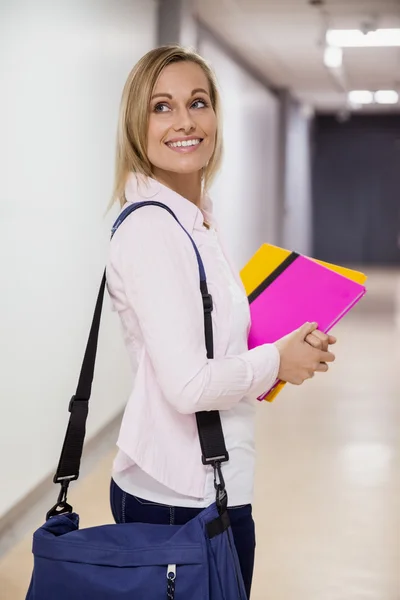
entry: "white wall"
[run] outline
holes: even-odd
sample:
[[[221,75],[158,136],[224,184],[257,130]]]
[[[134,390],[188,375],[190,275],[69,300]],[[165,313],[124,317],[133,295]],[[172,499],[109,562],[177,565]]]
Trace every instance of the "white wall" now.
[[[310,118],[299,104],[287,97],[285,114],[286,124],[285,181],[285,189],[283,235],[283,245],[287,248],[308,255],[312,253],[312,210],[310,130]]]
[[[156,3],[151,0],[2,0],[0,4],[0,236],[1,264],[0,429],[0,516],[52,471],[57,464],[68,416],[67,405],[76,385],[99,285],[106,259],[109,226],[115,214],[103,216],[111,193],[117,113],[123,85],[131,66],[156,43]],[[122,409],[126,400],[130,383],[129,369],[117,319],[106,301],[88,431],[89,438]]]
[[[276,243],[279,238],[277,229],[278,203],[278,162],[279,156],[278,145],[279,105],[276,97],[244,70],[217,45],[213,40],[203,33],[200,40],[199,51],[211,64],[217,75],[223,103],[225,156],[222,172],[211,190],[217,218],[221,221],[232,256],[238,268],[242,267],[263,242]]]

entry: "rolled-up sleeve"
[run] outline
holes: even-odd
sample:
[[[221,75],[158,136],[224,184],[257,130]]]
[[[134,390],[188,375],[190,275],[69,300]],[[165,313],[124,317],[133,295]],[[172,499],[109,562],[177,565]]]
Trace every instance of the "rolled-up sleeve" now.
[[[239,355],[208,360],[205,345],[203,311],[197,260],[189,237],[167,212],[156,207],[149,207],[145,210],[137,211],[134,218],[128,218],[120,227],[111,243],[110,263],[121,279],[128,303],[137,315],[146,351],[150,359],[159,385],[165,397],[178,412],[188,414],[204,410],[227,410],[236,404],[246,395],[258,396],[271,388],[278,375],[280,357],[276,346],[271,344],[263,345]]]

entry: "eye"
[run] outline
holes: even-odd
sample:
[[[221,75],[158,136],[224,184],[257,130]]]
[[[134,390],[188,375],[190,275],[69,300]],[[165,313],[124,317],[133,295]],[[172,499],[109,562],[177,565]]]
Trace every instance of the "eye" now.
[[[204,108],[208,107],[208,103],[203,99],[201,99],[199,98],[192,103],[191,107],[193,108],[193,107],[198,109],[199,108]]]
[[[166,112],[169,110],[170,110],[167,104],[165,103],[157,103],[154,108],[154,112],[159,113]]]

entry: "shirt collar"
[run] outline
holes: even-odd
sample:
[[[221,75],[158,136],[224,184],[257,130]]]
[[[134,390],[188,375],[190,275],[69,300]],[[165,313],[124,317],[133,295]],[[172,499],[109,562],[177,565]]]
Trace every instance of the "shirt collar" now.
[[[194,204],[179,194],[152,178],[140,174],[130,173],[125,188],[125,196],[128,203],[136,203],[151,200],[163,203],[171,209],[186,230],[190,233],[195,229],[202,229],[205,216],[209,223],[212,223],[212,203],[210,198],[206,195],[203,199],[201,210]]]

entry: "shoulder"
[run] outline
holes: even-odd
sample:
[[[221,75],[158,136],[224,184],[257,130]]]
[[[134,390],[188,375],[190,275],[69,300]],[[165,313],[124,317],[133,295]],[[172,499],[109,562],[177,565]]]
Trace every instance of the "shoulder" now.
[[[139,256],[146,259],[145,263],[156,262],[158,265],[172,263],[176,266],[178,260],[180,266],[188,260],[190,265],[196,260],[191,241],[186,232],[171,214],[163,207],[148,205],[134,211],[120,224],[111,241],[110,258],[115,265],[121,262],[129,264]]]
[[[144,244],[166,242],[179,242],[183,239],[189,240],[188,236],[180,224],[168,210],[159,206],[150,205],[141,207],[129,214],[119,226],[113,237],[117,244],[122,243]]]

